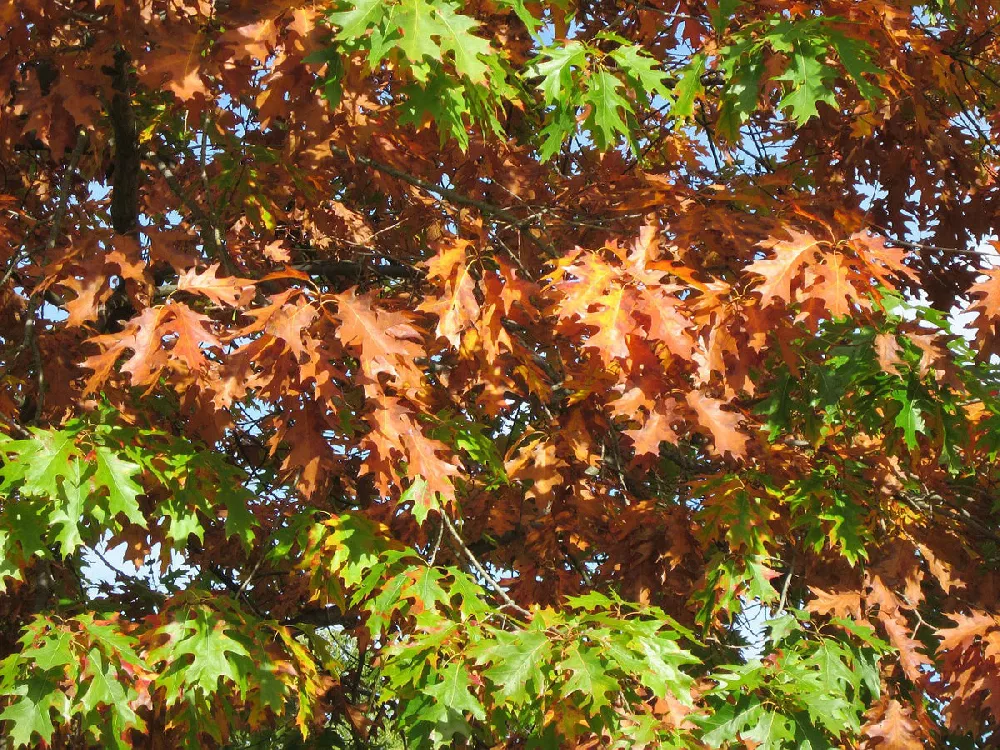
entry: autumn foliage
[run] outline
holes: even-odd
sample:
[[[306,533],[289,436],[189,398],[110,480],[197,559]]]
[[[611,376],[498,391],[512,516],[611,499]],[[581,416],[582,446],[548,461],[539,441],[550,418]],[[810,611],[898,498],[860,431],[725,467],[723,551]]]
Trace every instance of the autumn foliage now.
[[[17,0],[0,5],[0,737],[3,747],[492,747],[857,748],[986,747],[1000,728],[1000,284],[996,218],[1000,209],[1000,3],[971,0],[762,0]]]

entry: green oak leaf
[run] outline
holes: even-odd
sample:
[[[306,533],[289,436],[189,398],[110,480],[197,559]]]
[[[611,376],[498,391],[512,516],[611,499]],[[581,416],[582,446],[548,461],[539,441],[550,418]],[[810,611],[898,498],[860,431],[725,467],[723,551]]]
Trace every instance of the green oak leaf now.
[[[923,417],[923,411],[920,400],[912,395],[912,389],[905,390],[895,390],[891,394],[901,407],[893,423],[903,431],[904,440],[909,450],[913,451],[917,449],[918,443],[916,433],[926,433],[926,424]]]
[[[719,748],[737,741],[745,728],[751,725],[756,726],[764,712],[764,708],[756,698],[744,697],[735,705],[728,703],[721,703],[708,717],[697,719],[698,725],[704,730],[699,739],[712,748]]]
[[[884,71],[871,62],[870,47],[862,40],[835,32],[829,34],[829,40],[836,52],[841,63],[862,96],[870,102],[885,98],[883,90],[866,79],[864,75],[880,76],[884,75]]]
[[[537,87],[542,93],[545,101],[550,104],[562,102],[564,98],[574,95],[576,90],[573,73],[574,69],[581,69],[587,64],[587,49],[580,41],[572,40],[562,44],[549,46],[541,49],[532,64],[533,73],[542,78]]]
[[[236,684],[242,694],[247,689],[243,671],[228,655],[250,659],[250,654],[242,644],[228,635],[232,626],[203,609],[197,610],[193,618],[169,623],[159,630],[169,636],[169,641],[148,653],[151,665],[163,660],[168,663],[169,684],[196,686],[209,695],[219,690],[219,680],[223,678]],[[177,695],[170,695],[168,690],[168,704],[177,700]],[[181,657],[191,656],[190,663],[184,663]]]
[[[101,446],[96,449],[96,467],[94,479],[97,484],[106,487],[108,491],[108,509],[112,517],[121,513],[137,526],[146,527],[146,523],[136,499],[144,491],[132,478],[141,471],[139,465],[123,459],[116,452],[105,446]]]
[[[714,7],[710,5],[709,10],[713,28],[717,34],[721,34],[725,29],[733,15],[737,7],[742,4],[742,0],[720,0]]]
[[[38,644],[25,649],[21,653],[19,658],[23,661],[31,661],[40,669],[44,671],[58,667],[72,664],[76,659],[71,650],[71,644],[75,641],[72,633],[65,629],[60,628],[52,631]]]
[[[814,658],[819,667],[820,678],[824,688],[831,693],[842,693],[846,687],[857,688],[859,677],[844,660],[849,655],[837,642],[825,638],[817,647]]]
[[[641,46],[630,44],[621,46],[611,51],[610,56],[617,64],[632,86],[643,91],[650,96],[657,95],[666,98],[670,98],[670,91],[666,84],[667,75],[658,67],[658,61],[646,52]]]
[[[786,747],[785,741],[793,738],[795,733],[792,721],[783,715],[771,710],[763,710],[753,727],[741,732],[740,739],[754,741],[756,750],[781,750]]]
[[[393,10],[392,22],[398,26],[403,35],[394,43],[410,61],[419,62],[425,59],[441,61],[449,51],[453,56],[456,73],[475,83],[486,83],[489,67],[478,57],[493,54],[488,41],[471,33],[480,25],[473,18],[456,12],[452,4],[439,0],[433,3],[426,0],[404,0]],[[420,74],[416,73],[418,80],[426,80]]]
[[[608,675],[607,669],[595,649],[581,648],[574,643],[567,651],[568,656],[561,661],[558,668],[562,672],[570,673],[561,693],[565,698],[576,692],[582,693],[583,701],[596,709],[610,705],[609,695],[614,695],[619,689],[618,682]]]
[[[435,608],[440,604],[447,604],[451,597],[440,584],[443,577],[439,569],[425,566],[419,569],[417,573],[413,575],[411,583],[407,588],[404,596],[411,598],[425,609],[430,610]]]
[[[524,703],[530,699],[526,687],[530,684],[537,690],[542,687],[543,679],[541,665],[547,663],[552,649],[552,644],[545,631],[534,629],[510,633],[502,631],[495,631],[495,642],[481,644],[474,650],[477,656],[477,664],[491,664],[483,673],[496,687],[500,694],[516,703]]]
[[[441,679],[437,682],[424,688],[425,693],[433,697],[442,705],[459,712],[467,712],[477,719],[482,720],[486,718],[485,710],[480,702],[470,691],[471,684],[467,670],[462,666],[454,662],[445,666],[440,672]]]
[[[108,706],[117,712],[125,713],[128,723],[135,723],[137,718],[134,712],[129,708],[126,693],[118,674],[118,670],[106,660],[99,650],[91,649],[87,656],[87,665],[84,684],[84,691],[80,698],[81,703],[85,711],[89,712],[101,706]]]
[[[818,45],[800,43],[795,45],[785,72],[773,79],[788,82],[791,87],[779,103],[779,107],[789,109],[791,117],[798,125],[802,125],[818,114],[817,104],[821,101],[836,107],[836,100],[831,83],[837,76],[837,72],[818,58],[825,53],[825,48]]]
[[[625,118],[633,113],[631,104],[621,93],[623,86],[622,82],[606,69],[594,71],[588,79],[583,101],[591,106],[592,110],[588,120],[595,143],[599,149],[604,150],[615,143],[619,133],[629,138],[630,132]]]
[[[56,501],[49,515],[50,525],[60,527],[54,538],[59,547],[63,557],[67,557],[84,543],[80,531],[80,522],[89,511],[88,505],[89,491],[89,479],[85,479],[82,463],[79,459],[72,459],[59,488],[58,495],[52,498]]]
[[[684,650],[669,636],[658,637],[642,636],[635,639],[635,644],[645,657],[646,667],[640,675],[640,680],[660,698],[669,694],[684,702],[690,702],[689,690],[693,680],[679,669],[681,665],[697,661],[690,653]]]
[[[678,118],[687,118],[692,116],[694,111],[694,103],[697,95],[704,92],[704,87],[701,81],[701,77],[704,72],[704,67],[707,56],[703,53],[698,53],[692,60],[675,86],[673,92],[675,101],[671,112]]]
[[[348,5],[347,10],[330,13],[327,17],[330,23],[341,28],[335,38],[342,41],[353,41],[363,36],[368,29],[381,21],[390,6],[382,0],[353,0]]]
[[[46,744],[50,741],[55,729],[52,722],[50,712],[57,704],[64,701],[64,695],[57,685],[40,675],[33,675],[14,687],[13,691],[6,694],[18,697],[0,715],[0,720],[9,722],[6,734],[15,747],[38,746],[31,740],[35,734]]]
[[[74,441],[76,433],[63,430],[43,430],[32,427],[33,439],[29,441],[14,441],[8,446],[25,445],[24,450],[16,460],[25,463],[24,482],[21,491],[26,494],[54,498],[59,494],[59,478],[65,477],[70,465],[70,459],[79,454]]]

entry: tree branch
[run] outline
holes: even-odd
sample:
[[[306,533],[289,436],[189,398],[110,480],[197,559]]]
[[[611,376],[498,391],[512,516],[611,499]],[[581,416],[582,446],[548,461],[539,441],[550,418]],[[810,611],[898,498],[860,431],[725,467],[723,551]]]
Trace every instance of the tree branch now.
[[[330,145],[331,152],[344,158],[350,159],[401,180],[409,184],[448,199],[451,202],[476,208],[483,213],[498,217],[514,226],[523,228],[530,224],[530,220],[519,218],[504,208],[481,200],[470,197],[452,189],[439,186],[403,171],[397,168],[385,163],[360,154],[350,154],[345,150],[336,146]]]
[[[902,240],[891,236],[885,228],[877,226],[875,228],[880,232],[886,241],[897,246],[913,250],[921,250],[929,252],[938,252],[950,254],[965,255],[972,255],[985,257],[998,258],[998,253],[994,251],[985,251],[973,249],[968,249],[944,247],[923,243]]]
[[[525,617],[531,618],[531,612],[517,604],[507,593],[491,574],[481,564],[465,544],[448,515],[442,509],[441,514],[442,522],[459,548],[467,558],[470,563],[477,571],[490,585],[507,606]]]
[[[44,298],[36,289],[31,294],[25,311],[24,338],[12,358],[17,356],[26,349],[31,350],[37,384],[36,389],[34,420],[41,416],[44,408],[46,386],[43,362],[36,329],[36,316]],[[54,249],[58,241],[63,223],[68,212],[70,187],[80,159],[89,140],[85,131],[81,130],[78,134],[76,143],[58,187],[57,198],[58,202],[53,217],[49,235],[43,252],[42,265],[46,262],[48,254]]]
[[[170,166],[157,154],[151,152],[150,157],[156,167],[173,193],[177,196],[188,210],[199,227],[203,243],[209,255],[218,258],[227,272],[232,275],[237,275],[238,270],[228,252],[222,233],[211,216],[189,198]]]

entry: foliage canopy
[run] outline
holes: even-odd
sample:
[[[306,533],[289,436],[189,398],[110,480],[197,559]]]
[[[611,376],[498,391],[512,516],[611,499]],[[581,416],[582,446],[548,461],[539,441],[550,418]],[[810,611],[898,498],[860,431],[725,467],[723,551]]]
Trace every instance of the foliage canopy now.
[[[7,747],[378,747],[973,748],[987,744],[1000,725],[1000,372],[1000,271],[993,268],[1000,187],[1000,3],[980,1],[770,0],[18,0],[0,8],[0,498],[0,741]]]

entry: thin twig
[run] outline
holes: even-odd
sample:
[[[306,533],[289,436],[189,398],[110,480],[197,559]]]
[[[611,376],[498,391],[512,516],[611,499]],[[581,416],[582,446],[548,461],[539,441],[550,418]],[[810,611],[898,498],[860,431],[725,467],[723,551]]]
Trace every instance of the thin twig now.
[[[444,524],[439,524],[437,538],[432,549],[430,556],[427,562],[428,565],[433,567],[435,563],[438,552],[439,552],[443,536]]]
[[[264,614],[235,582],[232,578],[221,569],[222,568],[213,562],[206,566],[207,570],[231,592],[238,601],[243,601],[253,612],[257,617],[264,618]]]
[[[525,617],[531,618],[531,612],[517,604],[507,593],[496,580],[482,565],[466,545],[446,513],[442,511],[441,515],[442,523],[447,529],[457,545],[480,575],[488,582],[507,606]]]
[[[999,254],[995,251],[985,251],[973,249],[952,248],[933,245],[924,243],[914,242],[899,239],[888,235],[888,230],[881,227],[874,227],[882,233],[886,241],[898,246],[914,250],[921,250],[931,252],[938,252],[961,255],[973,255],[987,257],[997,258]]]
[[[188,196],[171,168],[164,160],[154,153],[150,155],[153,163],[160,172],[171,191],[178,197],[191,214],[200,229],[202,240],[209,254],[219,259],[226,272],[236,276],[238,271],[225,245],[225,239],[213,218],[194,202]]]
[[[330,145],[331,152],[344,158],[352,159],[364,165],[385,173],[423,190],[434,193],[447,199],[451,202],[476,208],[483,213],[495,216],[516,227],[522,228],[529,225],[529,219],[521,219],[504,208],[463,194],[455,190],[436,185],[385,163],[360,154],[350,154],[343,149]]]
[[[252,579],[256,574],[267,557],[267,550],[261,556],[250,572],[242,582],[239,587],[238,591],[236,592],[238,597],[242,597]]]
[[[778,618],[783,612],[786,605],[791,580],[794,574],[794,570],[797,558],[797,548],[793,548],[791,558],[789,562],[779,599],[778,605],[773,616]]]
[[[14,356],[27,349],[31,350],[37,385],[35,416],[36,420],[41,417],[44,408],[46,384],[43,361],[36,329],[36,317],[44,297],[36,288],[30,296],[25,314],[24,337]],[[87,132],[80,130],[76,143],[58,187],[57,204],[52,220],[49,236],[46,243],[40,265],[44,266],[50,253],[58,242],[63,222],[68,211],[69,195],[72,179],[88,141]]]
[[[58,190],[58,198],[59,202],[52,220],[49,238],[46,244],[46,252],[52,251],[58,240],[62,223],[68,210],[69,189],[71,181],[88,141],[87,133],[81,130],[79,134],[69,162],[60,182]]]

